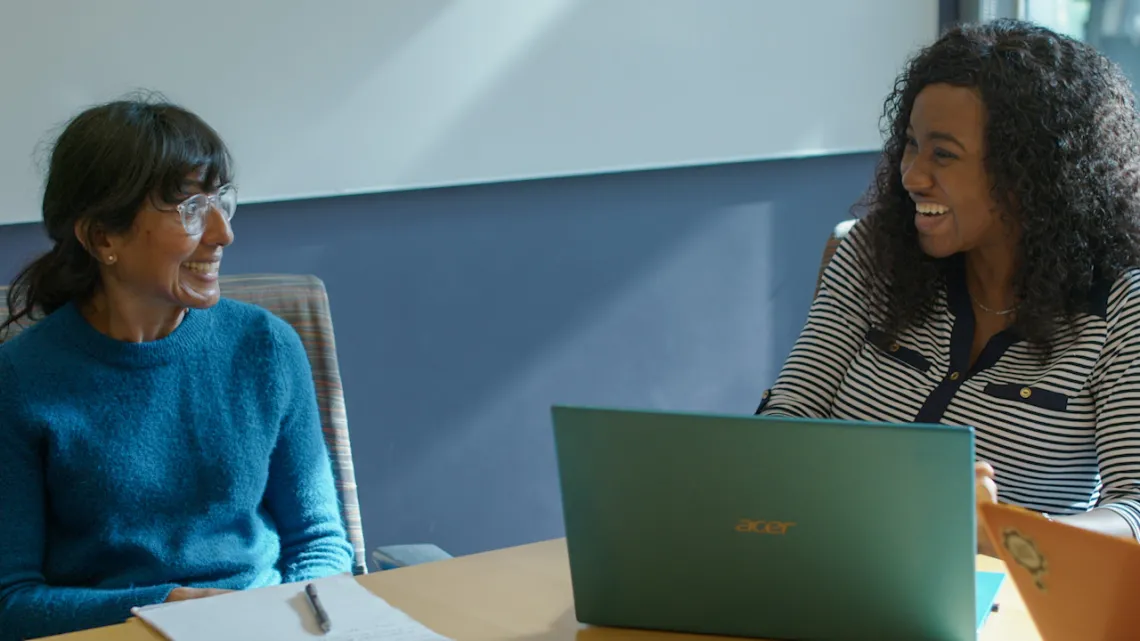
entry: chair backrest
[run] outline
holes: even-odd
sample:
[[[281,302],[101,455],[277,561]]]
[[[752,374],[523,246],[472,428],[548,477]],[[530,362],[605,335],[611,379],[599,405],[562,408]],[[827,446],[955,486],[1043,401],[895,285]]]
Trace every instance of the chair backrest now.
[[[826,243],[822,257],[817,279],[815,294],[818,294],[823,275],[830,260],[838,248],[839,244],[855,224],[856,220],[847,220],[836,225]]]
[[[343,393],[336,352],[333,328],[327,292],[322,281],[314,275],[225,275],[218,280],[224,297],[261,306],[289,323],[299,334],[308,355],[313,373],[323,433],[330,456],[343,518],[354,553],[353,572],[360,575],[367,572],[364,540]],[[8,316],[6,302],[7,288],[0,288],[0,320]]]

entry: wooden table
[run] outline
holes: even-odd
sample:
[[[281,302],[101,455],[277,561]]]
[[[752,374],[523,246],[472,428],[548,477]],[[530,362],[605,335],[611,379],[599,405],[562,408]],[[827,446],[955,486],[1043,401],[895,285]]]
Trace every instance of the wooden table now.
[[[575,620],[565,541],[560,539],[401,569],[375,573],[359,578],[364,586],[439,633],[460,641],[573,641],[710,640],[716,637],[585,627]],[[991,615],[981,635],[981,641],[1037,641],[1041,640],[1011,580],[1007,578],[998,596],[1000,611]],[[124,624],[54,637],[58,641],[162,641],[160,637],[135,619]],[[1004,571],[1001,561],[979,556],[978,569]]]

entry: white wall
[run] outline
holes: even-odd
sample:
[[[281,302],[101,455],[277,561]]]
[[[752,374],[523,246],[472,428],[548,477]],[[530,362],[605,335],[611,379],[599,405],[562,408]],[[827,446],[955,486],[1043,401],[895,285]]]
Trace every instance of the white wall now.
[[[67,118],[85,106],[140,88],[154,89],[202,114],[230,143],[238,162],[242,201],[251,202],[571,174],[873,150],[880,145],[878,122],[883,100],[906,57],[937,34],[936,0],[361,0],[201,0],[191,3],[162,0],[11,0],[0,5],[0,194],[0,224],[38,220],[43,150]]]

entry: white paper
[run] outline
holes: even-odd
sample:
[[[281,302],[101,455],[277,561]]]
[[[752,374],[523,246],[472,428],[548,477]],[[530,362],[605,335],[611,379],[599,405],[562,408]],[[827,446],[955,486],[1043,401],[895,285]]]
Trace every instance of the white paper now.
[[[332,624],[329,634],[322,632],[304,591],[304,583],[282,585],[138,609],[134,614],[171,641],[359,641],[449,641],[361,586],[351,575],[345,574],[314,581],[319,598]]]

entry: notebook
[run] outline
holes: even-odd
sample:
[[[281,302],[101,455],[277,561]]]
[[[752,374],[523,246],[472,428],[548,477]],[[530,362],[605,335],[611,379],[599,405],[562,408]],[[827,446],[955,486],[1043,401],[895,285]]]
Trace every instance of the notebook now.
[[[169,641],[311,641],[321,639],[328,641],[449,641],[360,585],[351,575],[345,574],[314,581],[322,604],[328,613],[332,626],[327,634],[320,629],[317,617],[304,593],[305,583],[297,583],[229,593],[207,598],[169,603],[135,610],[135,615]]]

